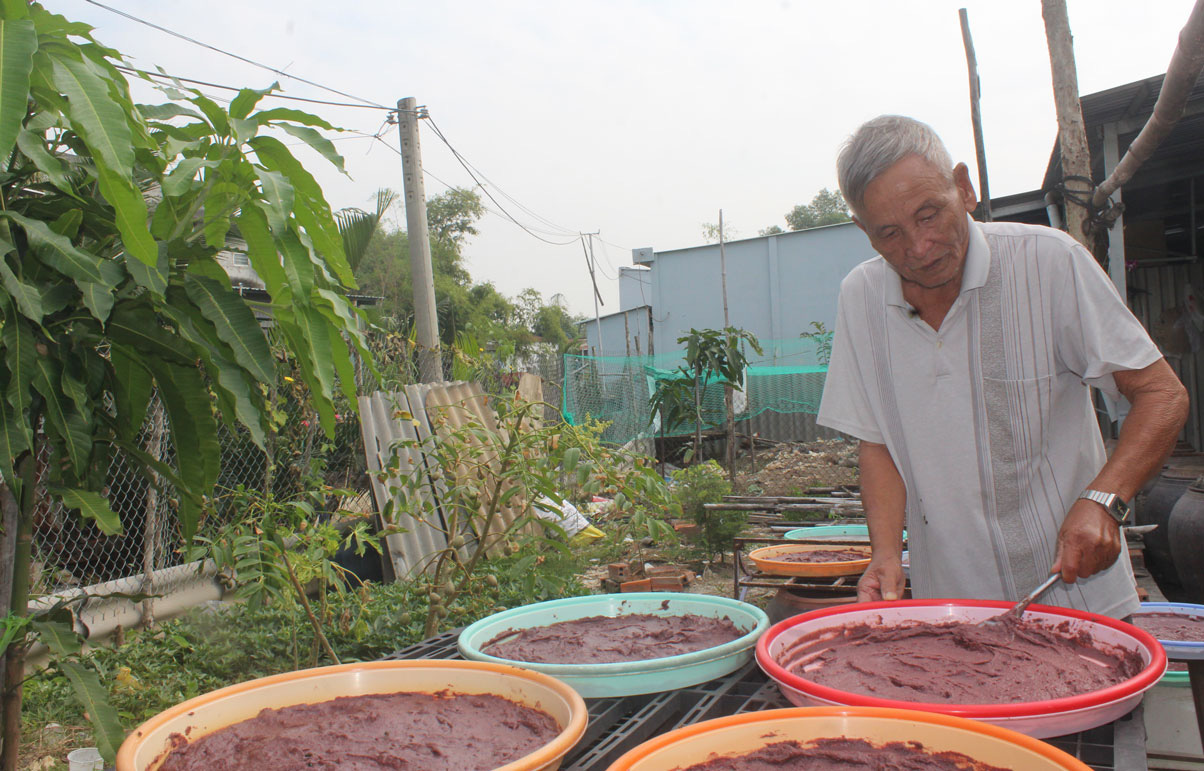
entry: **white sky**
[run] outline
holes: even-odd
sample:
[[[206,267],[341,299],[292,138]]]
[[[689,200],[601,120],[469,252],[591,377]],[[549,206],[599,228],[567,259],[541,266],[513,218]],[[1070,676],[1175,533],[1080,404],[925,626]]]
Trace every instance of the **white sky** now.
[[[862,121],[886,111],[908,114],[931,123],[944,138],[955,158],[975,167],[966,68],[957,8],[967,7],[982,82],[984,130],[992,196],[1022,192],[1038,187],[1056,134],[1049,65],[1039,0],[465,0],[455,2],[378,0],[102,0],[106,5],[300,77],[389,106],[402,97],[415,96],[461,154],[524,209],[490,188],[510,213],[551,241],[570,241],[563,231],[601,231],[597,248],[603,314],[617,310],[617,267],[631,264],[631,248],[670,249],[702,244],[702,223],[717,221],[719,208],[735,237],[752,237],[824,187],[835,188],[834,155],[841,142]],[[1068,0],[1081,93],[1087,94],[1164,72],[1193,0]],[[570,312],[594,315],[592,293],[580,243],[556,246],[540,242],[497,213],[490,213],[465,251],[471,275],[512,297],[526,287],[565,296]],[[276,79],[271,73],[185,42],[80,0],[42,0],[49,9],[95,26],[97,38],[148,69],[158,65],[171,74],[228,85],[264,87]],[[318,176],[333,207],[369,207],[378,187],[402,188],[400,157],[379,142],[360,137],[338,140],[350,176],[342,177],[317,156],[293,149]],[[421,137],[428,195],[474,182],[427,126]],[[384,111],[309,105],[308,109],[345,128],[376,134]],[[283,77],[285,94],[347,102],[350,100]],[[395,148],[398,134],[391,127],[382,138]],[[156,100],[153,92],[137,91],[139,101]]]

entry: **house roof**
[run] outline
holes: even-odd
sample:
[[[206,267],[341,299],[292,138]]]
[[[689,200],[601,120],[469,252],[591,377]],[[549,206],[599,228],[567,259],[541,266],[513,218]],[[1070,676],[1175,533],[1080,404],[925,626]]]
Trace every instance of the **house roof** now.
[[[1164,75],[1155,76],[1084,96],[1080,100],[1092,161],[1092,174],[1097,182],[1104,180],[1103,126],[1115,122],[1122,147],[1127,147],[1141,129],[1152,112],[1162,87]],[[1194,166],[1204,153],[1204,78],[1197,81],[1188,99],[1184,114],[1148,161],[1142,167],[1141,176],[1150,179],[1162,178],[1187,165]],[[1048,191],[1062,180],[1060,142],[1055,138],[1054,147],[1041,188]]]

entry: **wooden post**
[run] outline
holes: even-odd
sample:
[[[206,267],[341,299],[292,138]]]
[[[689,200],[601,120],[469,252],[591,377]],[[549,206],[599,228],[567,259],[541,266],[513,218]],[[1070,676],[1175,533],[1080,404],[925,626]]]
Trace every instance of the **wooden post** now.
[[[734,398],[733,387],[730,381],[724,384],[725,416],[725,460],[729,475],[729,480],[734,484],[735,478],[735,451]],[[723,211],[719,210],[719,236],[721,272],[722,301],[724,316],[724,325],[725,329],[730,327],[726,277],[725,239],[723,224]],[[729,348],[732,341],[729,334],[727,339]]]
[[[992,217],[982,125],[980,103],[980,84],[975,53],[968,23],[968,17],[966,8],[960,8],[959,14],[967,62],[971,108],[971,116],[976,153],[979,181],[980,204],[983,221],[988,222],[992,221]]]
[[[1078,183],[1081,198],[1085,201],[1091,194],[1091,160],[1082,116],[1073,46],[1065,0],[1042,0],[1042,12],[1045,25],[1050,59],[1064,185],[1071,187]],[[1068,233],[1091,251],[1093,239],[1086,232],[1085,227],[1089,222],[1088,211],[1084,205],[1065,197],[1066,224]]]

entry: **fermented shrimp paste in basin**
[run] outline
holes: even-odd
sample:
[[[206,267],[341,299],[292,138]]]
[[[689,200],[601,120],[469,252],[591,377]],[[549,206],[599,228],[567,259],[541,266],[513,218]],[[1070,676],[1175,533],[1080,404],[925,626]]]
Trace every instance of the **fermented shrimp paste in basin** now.
[[[514,661],[586,665],[647,660],[689,653],[714,647],[741,638],[746,633],[727,618],[713,618],[690,614],[675,615],[630,614],[617,616],[593,616],[522,629],[508,630],[481,646],[482,653]]]
[[[773,561],[793,563],[819,563],[857,561],[868,559],[869,555],[866,549],[817,549],[808,551],[789,551],[777,554],[773,557]]]
[[[407,769],[430,771],[488,771],[533,753],[560,734],[561,729],[552,715],[494,694],[463,694],[446,691],[434,693],[410,692],[342,697],[319,703],[264,709],[255,717],[220,729],[189,744],[186,736],[172,735],[176,748],[170,751],[159,771],[268,771],[274,769],[337,769],[341,771],[377,771]]]
[[[878,746],[864,740],[840,737],[812,740],[802,743],[792,740],[773,743],[747,754],[717,758],[676,771],[857,771],[971,771],[1014,771],[1005,768],[977,761],[963,754],[951,751],[937,752],[929,751],[919,741],[893,742]]]
[[[1072,631],[1069,621],[1050,624],[1037,621],[1009,619],[1002,625],[984,627],[964,622],[907,622],[893,625],[853,624],[842,627],[834,638],[830,627],[804,636],[778,658],[780,663],[795,674],[817,684],[848,692],[897,701],[960,704],[1011,704],[1078,696],[1118,684],[1140,673],[1144,662],[1135,650],[1097,643],[1086,630]]]

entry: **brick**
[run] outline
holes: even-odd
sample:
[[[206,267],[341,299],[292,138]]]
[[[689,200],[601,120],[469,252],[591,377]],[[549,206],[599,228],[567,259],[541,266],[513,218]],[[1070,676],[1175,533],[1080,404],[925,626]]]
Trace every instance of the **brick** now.
[[[626,561],[608,564],[608,575],[611,580],[620,583],[630,580],[631,576],[630,565]]]
[[[640,579],[638,580],[628,581],[620,585],[620,591],[625,593],[628,592],[644,592],[651,591],[651,579]]]
[[[656,576],[649,579],[651,591],[677,591],[684,588],[685,582],[684,577],[680,573],[676,575],[668,575]]]
[[[650,578],[667,575],[672,576],[680,575],[683,569],[675,565],[647,565],[645,568],[645,575]]]

